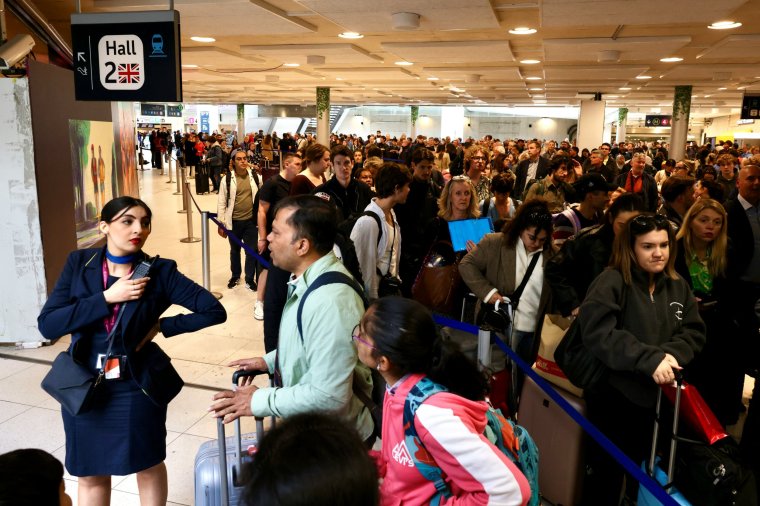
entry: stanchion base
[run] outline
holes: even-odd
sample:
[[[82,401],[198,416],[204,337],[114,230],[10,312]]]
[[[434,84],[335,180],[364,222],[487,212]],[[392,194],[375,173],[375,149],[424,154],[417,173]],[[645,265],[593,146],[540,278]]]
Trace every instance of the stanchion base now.
[[[213,291],[211,292],[210,293],[218,300],[222,298],[224,298],[223,297],[222,293]]]
[[[185,209],[181,210],[178,210],[177,213],[184,214],[188,213],[187,212],[187,210],[183,210]]]
[[[170,184],[175,182],[173,180],[169,180],[167,181],[166,182],[166,183],[170,183]]]
[[[188,238],[184,238],[180,239],[180,242],[185,243],[191,243],[200,242],[201,240],[200,238],[192,237],[186,237]]]
[[[174,192],[173,195],[182,195],[182,194],[181,190],[180,192]]]

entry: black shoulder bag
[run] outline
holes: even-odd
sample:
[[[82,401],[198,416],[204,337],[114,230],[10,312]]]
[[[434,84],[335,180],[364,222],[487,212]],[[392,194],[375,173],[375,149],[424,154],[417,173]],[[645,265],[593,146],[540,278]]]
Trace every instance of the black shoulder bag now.
[[[496,304],[485,303],[481,303],[480,309],[477,316],[476,322],[478,326],[484,329],[499,332],[506,333],[512,322],[512,315],[516,311],[519,301],[524,290],[540,257],[544,254],[540,252],[534,255],[519,286],[508,298],[510,301],[502,305],[498,300]]]

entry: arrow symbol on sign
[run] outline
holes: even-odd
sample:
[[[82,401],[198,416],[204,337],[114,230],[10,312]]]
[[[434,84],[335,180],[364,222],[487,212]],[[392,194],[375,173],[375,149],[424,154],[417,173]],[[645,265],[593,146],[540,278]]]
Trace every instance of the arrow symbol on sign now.
[[[84,56],[84,52],[78,52],[77,55],[77,61],[87,62]]]

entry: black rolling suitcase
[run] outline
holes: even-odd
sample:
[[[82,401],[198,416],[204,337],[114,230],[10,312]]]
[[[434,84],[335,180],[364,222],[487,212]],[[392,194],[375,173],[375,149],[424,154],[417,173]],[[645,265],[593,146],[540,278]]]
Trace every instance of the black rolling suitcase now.
[[[209,186],[209,177],[210,173],[208,164],[205,162],[200,162],[196,168],[195,179],[195,186],[196,194],[206,194],[210,193]]]
[[[225,429],[221,418],[217,419],[218,436],[216,440],[209,441],[201,445],[195,459],[194,469],[195,485],[195,506],[227,506],[239,504],[243,486],[241,479],[241,468],[252,459],[247,449],[253,447],[257,447],[264,434],[263,418],[256,417],[256,434],[240,435],[240,419],[235,421],[235,435],[231,437],[225,437]],[[233,385],[237,385],[238,379],[242,377],[267,374],[263,371],[236,371],[233,375]],[[219,457],[225,455],[224,460]]]

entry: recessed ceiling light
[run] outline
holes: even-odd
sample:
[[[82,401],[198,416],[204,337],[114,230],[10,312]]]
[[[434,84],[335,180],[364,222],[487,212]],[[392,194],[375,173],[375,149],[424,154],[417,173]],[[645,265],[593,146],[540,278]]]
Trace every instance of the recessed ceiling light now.
[[[718,90],[720,91],[727,90],[727,88],[725,87],[719,87]]]
[[[525,64],[537,64],[542,62],[539,60],[531,59],[527,59],[525,60],[521,60],[520,63]]]
[[[667,57],[665,58],[661,58],[660,61],[663,62],[668,63],[675,62],[679,62],[683,61],[683,58],[679,57]]]
[[[210,43],[216,41],[216,39],[211,37],[195,36],[193,36],[189,38],[196,42]]]
[[[198,68],[198,65],[192,64],[184,64],[183,63],[182,68]]]
[[[365,36],[361,34],[356,32],[344,32],[337,35],[341,38],[348,39],[360,39],[364,37]]]
[[[301,65],[298,63],[284,63],[283,66],[286,67],[298,67]]]
[[[653,79],[652,78],[652,76],[642,75],[640,76],[636,76],[636,79],[643,80]]]
[[[343,81],[344,79],[340,77],[336,77],[336,80],[339,81]]]
[[[432,81],[437,81],[440,79],[437,77],[428,77],[427,80]]]
[[[526,27],[516,27],[516,28],[509,30],[509,33],[517,35],[526,35],[536,33],[537,30],[532,28]]]
[[[726,29],[731,29],[736,28],[742,26],[742,23],[729,20],[725,21],[715,22],[708,26],[709,29],[721,30]]]
[[[535,87],[533,88],[529,88],[529,91],[543,91],[543,88]]]
[[[704,98],[710,98],[711,96],[712,95],[706,94],[705,93]]]
[[[395,64],[401,66],[410,66],[414,64],[412,62],[404,61],[396,61]]]
[[[619,90],[622,91],[629,91],[633,88],[627,87],[620,87]]]
[[[540,80],[543,78],[536,76],[530,76],[525,78],[527,80]]]

